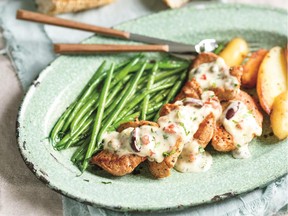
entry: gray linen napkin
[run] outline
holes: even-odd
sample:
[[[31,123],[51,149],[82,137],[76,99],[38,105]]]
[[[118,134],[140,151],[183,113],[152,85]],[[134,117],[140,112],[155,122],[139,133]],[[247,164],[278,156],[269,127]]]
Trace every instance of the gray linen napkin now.
[[[15,20],[15,13],[18,8],[24,8],[34,10],[35,8],[32,0],[22,1],[18,0],[14,0],[0,6],[0,25],[4,30],[4,35],[7,45],[6,49],[14,65],[24,89],[26,91],[32,81],[39,73],[55,56],[51,50],[51,43],[46,34],[55,42],[76,42],[90,35],[89,33],[82,33],[78,31],[45,26],[45,32],[41,25]],[[100,208],[96,208],[82,204],[71,199],[63,197],[63,205],[64,215],[83,215],[87,216],[92,215],[103,216],[110,215],[114,216],[127,215],[157,215],[161,216],[168,215],[174,216],[179,215],[183,216],[194,215],[255,215],[259,216],[264,215],[271,215],[276,212],[288,203],[288,174],[286,176],[272,183],[266,189],[258,189],[246,194],[240,195],[231,199],[212,204],[199,206],[176,212],[154,213],[121,213]],[[127,0],[120,0],[113,5],[102,8],[75,14],[61,15],[65,17],[89,23],[93,23],[105,26],[110,26],[118,22],[130,19],[142,15],[148,14],[156,11],[163,10],[160,2],[156,0],[149,3],[144,3],[144,1],[136,0],[131,1]],[[107,13],[114,14],[114,20],[108,21],[104,19]],[[128,7],[133,8],[133,12],[125,13]],[[125,3],[125,9],[119,6]],[[73,37],[69,38],[72,34]]]

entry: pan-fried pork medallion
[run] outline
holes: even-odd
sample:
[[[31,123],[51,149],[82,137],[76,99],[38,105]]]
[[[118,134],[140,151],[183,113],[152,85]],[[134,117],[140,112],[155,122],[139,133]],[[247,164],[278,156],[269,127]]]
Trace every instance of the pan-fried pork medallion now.
[[[213,90],[220,101],[228,100],[232,99],[239,93],[240,85],[240,80],[242,73],[242,67],[237,67],[231,68],[225,64],[224,60],[216,55],[212,53],[201,53],[197,58],[193,65],[193,67],[189,74],[189,80],[194,79],[200,86],[203,91],[208,90]]]
[[[144,125],[139,127],[130,127],[120,132],[112,132],[104,134],[104,150],[116,154],[120,157],[126,155],[133,154],[142,157],[146,157],[150,161],[161,163],[165,158],[174,154],[182,152],[181,160],[177,162],[175,157],[176,169],[182,172],[190,172],[210,169],[208,168],[212,165],[210,153],[204,153],[204,148],[193,137],[200,125],[211,113],[218,119],[222,112],[222,108],[215,94],[211,91],[206,91],[201,95],[201,99],[187,98],[174,102],[175,106],[173,110],[160,117],[157,122],[159,126]],[[191,158],[187,158],[185,154],[193,154],[193,161]],[[175,145],[177,145],[177,151],[175,151]],[[182,151],[183,145],[186,150]],[[180,142],[184,143],[181,145],[178,143]]]
[[[231,151],[235,158],[245,158],[249,157],[248,143],[252,140],[254,136],[259,136],[262,132],[262,115],[258,110],[254,100],[247,94],[239,90],[242,73],[241,67],[228,68],[223,59],[212,53],[201,53],[193,63],[193,67],[189,74],[189,80],[184,86],[181,91],[176,97],[173,104],[165,104],[160,111],[160,117],[157,122],[138,121],[122,124],[118,129],[118,131],[105,133],[103,137],[104,149],[100,154],[95,156],[91,162],[97,164],[107,171],[114,175],[124,175],[133,171],[136,166],[144,160],[148,159],[149,169],[153,176],[160,178],[166,177],[170,175],[170,171],[173,167],[180,172],[199,172],[208,170],[212,164],[212,158],[210,154],[204,150],[207,144],[212,140],[212,146],[218,151],[226,152]]]

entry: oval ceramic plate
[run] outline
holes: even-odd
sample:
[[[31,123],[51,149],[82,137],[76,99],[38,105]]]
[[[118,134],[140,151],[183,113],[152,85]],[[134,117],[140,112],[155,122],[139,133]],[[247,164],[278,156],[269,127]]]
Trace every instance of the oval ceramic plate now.
[[[112,177],[103,171],[95,170],[80,175],[79,170],[69,161],[74,149],[57,152],[53,149],[47,138],[50,130],[63,111],[75,98],[96,69],[104,59],[115,63],[125,59],[128,55],[94,55],[92,56],[60,56],[40,74],[28,91],[21,108],[18,121],[19,148],[26,163],[36,176],[51,188],[67,196],[86,203],[123,211],[136,210],[142,211],[171,209],[212,202],[227,197],[246,192],[265,185],[288,172],[288,168],[285,162],[287,158],[288,145],[287,140],[280,142],[274,137],[266,119],[263,136],[253,141],[250,146],[253,157],[245,160],[233,159],[230,154],[213,153],[214,162],[210,171],[203,173],[180,173],[173,171],[172,176],[161,180],[153,179],[144,165],[138,169],[136,173],[122,177]],[[288,12],[277,9],[272,9],[241,5],[235,5],[213,4],[196,7],[187,7],[179,10],[169,11],[149,16],[120,25],[116,28],[137,33],[188,43],[194,43],[206,38],[215,38],[219,40],[227,40],[237,36],[243,37],[250,41],[258,41],[261,47],[270,48],[275,45],[284,45],[287,41],[286,22]],[[123,43],[123,41],[94,36],[85,41],[85,43]]]

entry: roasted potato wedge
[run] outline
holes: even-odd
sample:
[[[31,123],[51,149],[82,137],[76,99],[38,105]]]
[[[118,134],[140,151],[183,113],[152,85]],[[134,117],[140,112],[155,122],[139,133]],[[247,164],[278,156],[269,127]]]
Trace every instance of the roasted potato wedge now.
[[[278,46],[271,49],[266,55],[262,62],[258,73],[257,84],[257,91],[260,103],[261,106],[266,113],[270,114],[272,106],[276,97],[283,92],[287,90],[287,68],[285,58],[284,49]]]
[[[255,52],[253,52],[251,56],[248,60],[243,66],[242,85],[246,88],[253,88],[256,86],[257,80],[258,71],[262,62],[264,58],[268,52],[268,50],[264,49],[260,49]]]
[[[219,56],[223,58],[224,59],[226,64],[231,67],[241,65],[242,62],[249,52],[249,48],[247,42],[242,38],[237,37],[237,38],[232,39],[220,53]]]
[[[276,97],[272,107],[272,110],[270,118],[271,122],[272,129],[276,137],[280,138],[278,139],[283,139],[287,137],[288,137],[288,93],[287,91],[282,93],[277,97]]]

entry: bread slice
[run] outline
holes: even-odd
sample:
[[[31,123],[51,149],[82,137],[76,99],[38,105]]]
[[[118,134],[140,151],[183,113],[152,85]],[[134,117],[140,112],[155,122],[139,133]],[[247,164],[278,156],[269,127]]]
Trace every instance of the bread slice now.
[[[179,8],[183,6],[184,5],[190,1],[188,0],[163,0],[166,5],[171,8]]]
[[[38,5],[38,11],[42,13],[53,15],[56,14],[74,12],[85,10],[105,5],[110,3],[114,1],[115,0],[36,0],[36,4]]]

